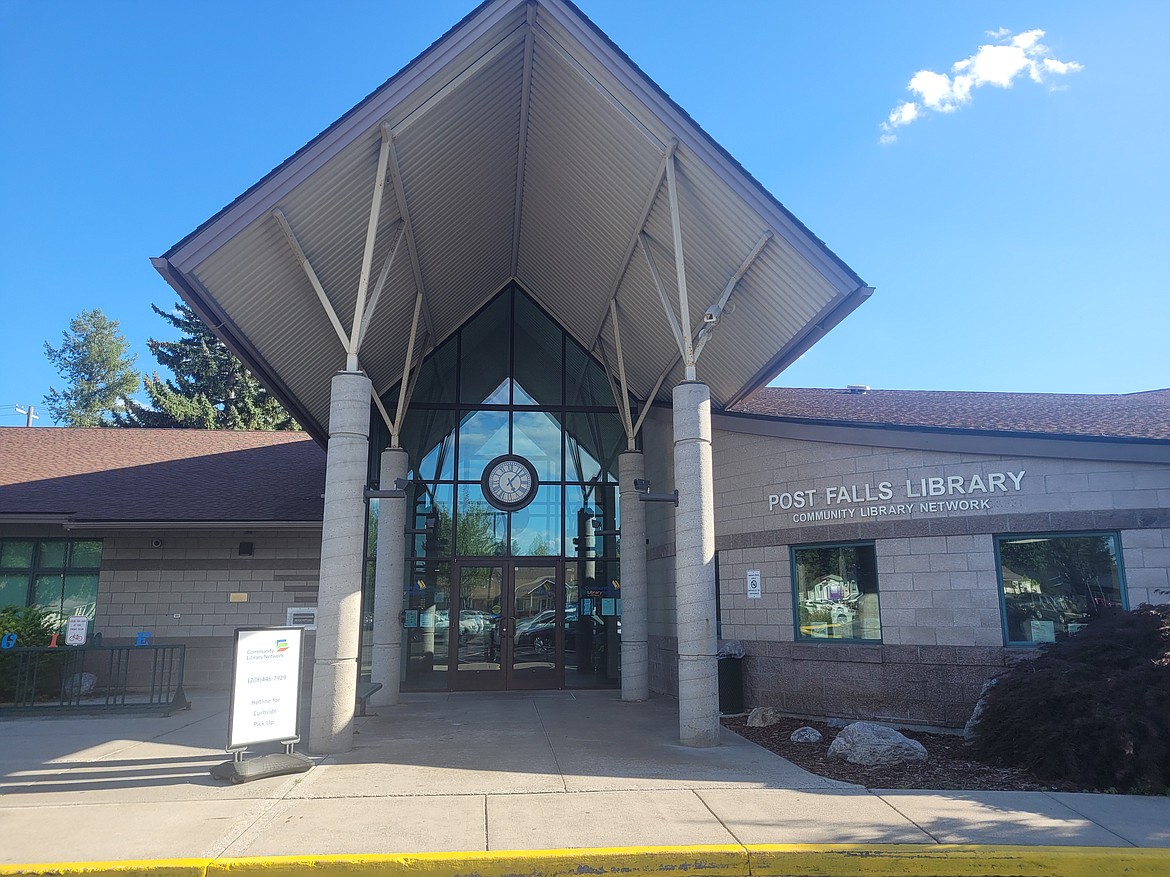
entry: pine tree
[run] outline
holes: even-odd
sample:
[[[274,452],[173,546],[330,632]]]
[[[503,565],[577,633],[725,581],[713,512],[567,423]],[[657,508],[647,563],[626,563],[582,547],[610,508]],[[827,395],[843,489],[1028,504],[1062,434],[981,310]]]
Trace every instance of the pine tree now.
[[[119,330],[119,322],[106,317],[99,308],[80,313],[72,319],[59,348],[55,348],[46,341],[44,347],[47,357],[67,383],[66,389],[60,391],[52,387],[44,399],[47,409],[55,421],[68,426],[85,427],[107,426],[116,421],[119,411],[127,401],[129,394],[137,390],[141,376],[135,367],[137,356],[129,354],[129,344]]]
[[[186,304],[179,302],[171,313],[152,305],[153,311],[184,334],[176,341],[148,340],[148,346],[157,361],[174,375],[174,380],[161,378],[157,372],[142,381],[150,402],[149,407],[132,401],[116,419],[117,425],[143,427],[256,430],[300,429],[283,407],[207,327]]]

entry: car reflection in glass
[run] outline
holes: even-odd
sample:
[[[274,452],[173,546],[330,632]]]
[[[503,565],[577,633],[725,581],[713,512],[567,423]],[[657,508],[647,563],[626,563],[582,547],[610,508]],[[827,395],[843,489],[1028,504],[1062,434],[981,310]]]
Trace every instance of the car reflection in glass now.
[[[516,644],[518,648],[529,650],[542,654],[551,653],[555,648],[555,610],[546,610],[517,625]],[[566,652],[576,652],[576,639],[579,629],[577,607],[566,608],[564,624]],[[588,618],[592,628],[593,637],[604,635],[605,620],[596,614],[591,614]],[[620,619],[617,623],[620,634]]]

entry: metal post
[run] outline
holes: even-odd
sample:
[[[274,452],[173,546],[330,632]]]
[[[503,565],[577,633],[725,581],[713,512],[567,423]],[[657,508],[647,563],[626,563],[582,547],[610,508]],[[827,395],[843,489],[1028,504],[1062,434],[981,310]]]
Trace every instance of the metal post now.
[[[620,562],[622,604],[621,669],[621,696],[623,701],[642,701],[649,697],[648,625],[648,602],[646,569],[645,506],[638,498],[638,493],[634,487],[634,480],[644,478],[644,460],[642,452],[628,451],[619,455],[619,480],[622,546]]]

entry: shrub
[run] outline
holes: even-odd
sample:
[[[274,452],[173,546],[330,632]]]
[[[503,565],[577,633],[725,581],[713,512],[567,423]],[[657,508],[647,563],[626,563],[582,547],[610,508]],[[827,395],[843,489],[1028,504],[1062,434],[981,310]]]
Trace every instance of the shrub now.
[[[16,645],[20,647],[43,646],[48,645],[55,630],[52,615],[39,607],[33,606],[0,608],[0,636],[9,633],[15,633],[17,637]]]
[[[998,684],[987,691],[984,713],[973,729],[972,754],[984,762],[1025,767],[1043,779],[1071,781],[1084,788],[1164,795],[1170,787],[1170,605],[1143,605],[1132,611],[1113,610],[1103,613],[1067,641],[1044,645],[1034,660],[1024,660],[999,677]]]
[[[56,628],[55,621],[56,615],[34,606],[0,608],[0,637],[10,633],[16,634],[15,647],[48,646]],[[0,699],[7,699],[12,697],[16,689],[20,663],[17,655],[6,650],[0,650]],[[54,662],[46,662],[46,668],[52,671]]]

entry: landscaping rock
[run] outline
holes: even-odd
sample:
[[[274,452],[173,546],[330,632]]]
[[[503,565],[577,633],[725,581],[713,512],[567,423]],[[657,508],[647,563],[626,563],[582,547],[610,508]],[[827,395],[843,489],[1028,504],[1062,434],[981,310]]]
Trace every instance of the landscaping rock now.
[[[985,681],[983,685],[977,702],[970,717],[965,724],[963,734],[964,740],[967,744],[971,744],[974,740],[974,732],[975,728],[982,716],[986,706],[986,697],[990,689],[997,684],[997,679],[993,677]]]
[[[789,738],[792,742],[801,743],[816,743],[822,740],[822,734],[813,727],[804,726],[793,731]]]
[[[755,707],[751,712],[748,717],[747,723],[749,727],[767,727],[775,724],[780,721],[781,717],[778,711],[771,707]]]
[[[881,765],[926,760],[928,755],[924,746],[893,729],[870,722],[856,722],[849,725],[840,732],[829,747],[828,756],[832,759],[843,759],[853,764],[868,765]]]
[[[82,672],[73,675],[63,686],[65,697],[72,699],[89,695],[95,689],[97,680],[94,674],[87,672]]]

